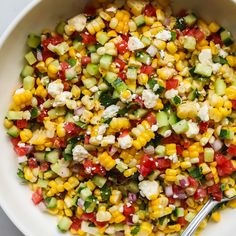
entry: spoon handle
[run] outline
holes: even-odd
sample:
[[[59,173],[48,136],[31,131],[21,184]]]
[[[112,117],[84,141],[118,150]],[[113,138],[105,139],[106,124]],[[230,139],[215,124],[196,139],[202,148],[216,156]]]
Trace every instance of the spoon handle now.
[[[181,236],[191,236],[195,231],[204,218],[207,216],[218,203],[219,202],[214,201],[211,199],[209,199],[199,212],[193,219],[182,233]]]

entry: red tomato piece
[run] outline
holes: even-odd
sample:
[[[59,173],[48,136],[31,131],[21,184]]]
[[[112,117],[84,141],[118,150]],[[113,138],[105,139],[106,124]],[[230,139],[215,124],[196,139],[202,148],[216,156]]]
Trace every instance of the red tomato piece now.
[[[124,54],[127,52],[128,52],[128,43],[124,40],[123,40],[117,44],[116,45],[117,49],[119,53],[119,54],[123,55]]]
[[[46,48],[43,48],[42,53],[42,54],[43,61],[47,61],[45,60],[50,57],[54,57],[55,55],[55,54]]]
[[[74,217],[72,220],[72,224],[70,228],[71,229],[76,230],[74,231],[78,231],[80,228],[82,220],[77,218],[78,217]]]
[[[85,135],[84,144],[89,144],[90,136],[91,135]]]
[[[154,6],[151,5],[153,4],[147,4],[144,9],[144,15],[152,17],[152,16],[156,16],[156,10]]]
[[[176,147],[177,155],[180,155],[181,156],[184,150],[184,149],[180,144],[176,144]]]
[[[10,140],[12,144],[14,147],[20,142],[20,138],[18,137],[16,138],[11,138]]]
[[[209,122],[205,122],[201,121],[199,124],[200,133],[203,133],[207,131],[209,124]]]
[[[72,135],[76,135],[80,133],[82,129],[75,124],[76,123],[71,122],[67,122],[64,126],[65,130],[66,130],[67,134]]]
[[[28,165],[30,169],[33,169],[38,167],[38,164],[36,159],[34,158],[29,158],[28,161]]]
[[[126,129],[124,130],[120,133],[119,138],[125,137],[125,136],[129,134],[129,130]]]
[[[232,109],[235,110],[236,110],[236,100],[231,100],[232,105]]]
[[[166,90],[174,89],[178,87],[179,81],[176,79],[173,78],[166,81]]]
[[[117,57],[115,60],[116,65],[120,70],[121,71],[125,68],[126,64],[124,61]]]
[[[178,217],[177,222],[179,224],[182,226],[186,226],[188,223],[185,219],[184,217]]]
[[[16,122],[16,126],[20,129],[22,129],[27,128],[28,124],[28,121],[26,120],[17,120]]]
[[[126,73],[122,72],[119,72],[118,75],[118,77],[124,81],[127,79]]]
[[[193,28],[191,29],[187,29],[183,31],[183,34],[188,36],[192,36],[195,37],[195,38],[198,42],[204,39],[205,38],[205,34],[199,29],[197,28]]]
[[[188,176],[188,179],[190,184],[189,185],[194,188],[197,188],[199,186],[199,182],[194,178],[190,176]]]
[[[92,173],[95,174],[102,175],[100,176],[105,176],[106,175],[106,171],[104,167],[103,167],[99,164],[95,164],[93,167]]]
[[[221,192],[220,184],[215,184],[213,185],[208,187],[207,192],[208,190],[208,194],[211,194],[214,200],[219,201],[222,199],[223,195],[222,190]]]
[[[206,189],[205,189],[202,187],[201,187],[197,189],[194,195],[194,199],[196,200],[203,199],[207,196],[207,192]]]
[[[171,161],[169,159],[159,158],[155,160],[157,164],[156,163],[157,167],[155,167],[159,170],[166,170],[166,169],[171,167]]]
[[[210,180],[214,178],[212,171],[211,173],[210,173],[206,175],[205,176],[206,180]]]
[[[124,216],[128,217],[129,216],[134,214],[135,213],[135,209],[134,206],[130,205],[129,207],[126,203],[126,205],[124,205],[123,212]]]
[[[228,148],[227,152],[229,152],[227,153],[233,156],[236,156],[236,145],[231,144]]]
[[[162,144],[177,143],[181,142],[180,141],[180,137],[178,135],[172,134],[173,135],[168,136],[170,137],[164,138],[161,140]]]
[[[204,161],[204,153],[200,153],[199,156],[199,164],[203,163]]]
[[[96,220],[96,216],[94,212],[90,213],[83,213],[80,219],[83,221],[90,221],[94,223]]]
[[[83,56],[81,59],[81,63],[82,65],[86,65],[90,63],[91,63],[91,57],[87,56]]]
[[[80,34],[82,38],[82,42],[85,44],[95,44],[96,42],[96,36],[94,35],[92,35],[86,32],[87,33],[82,33]]]
[[[102,228],[108,224],[108,222],[107,221],[101,222],[95,221],[94,224],[99,227]]]
[[[40,170],[43,172],[47,171],[48,169],[49,171],[50,164],[48,162],[44,162],[40,164]]]
[[[217,163],[217,165],[220,165],[221,166],[225,164],[228,160],[224,155],[217,153],[215,155],[215,159]]]
[[[157,124],[157,120],[155,114],[152,112],[151,112],[146,116],[145,120],[147,120],[150,125],[151,126]]]
[[[41,111],[39,116],[37,118],[38,123],[39,122],[43,122],[45,117],[49,116],[48,115],[48,111],[49,110],[45,109]]]
[[[66,145],[65,140],[61,138],[57,137],[53,138],[51,138],[51,142],[53,143],[53,147],[55,148],[59,148],[67,146]]]
[[[152,75],[154,72],[154,68],[151,66],[147,65],[143,65],[140,70],[140,72],[148,75]]]
[[[61,70],[60,70],[58,74],[59,74],[59,76],[62,80],[66,80],[66,75],[65,77],[66,70],[70,68],[70,64],[68,62],[64,61],[60,63]]]
[[[64,38],[58,35],[57,36],[48,38],[42,41],[42,46],[45,48],[47,48],[49,44],[51,44],[55,46],[63,42],[64,42]]]
[[[21,146],[23,147],[16,145],[14,148],[14,149],[17,155],[20,156],[24,156],[30,153],[30,152],[32,148],[30,145],[25,144],[25,146]]]
[[[154,168],[156,168],[156,165],[154,160],[149,155],[145,154],[141,157],[139,171],[142,176],[145,177],[151,173]]]
[[[142,108],[144,107],[144,101],[143,101],[141,96],[137,96],[134,100],[134,102],[139,104],[141,109]]]
[[[38,205],[43,199],[42,193],[42,189],[40,188],[38,188],[32,195],[32,200],[35,205]]]
[[[216,44],[224,45],[223,44],[223,43],[219,34],[215,33],[214,33],[212,34],[208,37],[209,42],[210,41],[212,41]]]

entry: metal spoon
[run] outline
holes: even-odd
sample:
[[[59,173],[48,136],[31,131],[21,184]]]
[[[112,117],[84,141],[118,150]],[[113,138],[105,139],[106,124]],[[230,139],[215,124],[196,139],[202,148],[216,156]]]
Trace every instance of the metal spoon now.
[[[216,201],[211,198],[210,198],[197,214],[193,219],[182,233],[181,236],[189,236],[193,235],[193,234],[198,227],[199,225],[206,216],[212,211],[214,207],[221,203],[227,202],[236,199],[236,196],[235,196],[231,198],[224,198],[220,201]]]

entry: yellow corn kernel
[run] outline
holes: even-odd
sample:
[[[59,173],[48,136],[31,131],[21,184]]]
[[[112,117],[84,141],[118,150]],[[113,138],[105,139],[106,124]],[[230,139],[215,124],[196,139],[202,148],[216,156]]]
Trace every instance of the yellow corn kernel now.
[[[230,55],[226,57],[226,59],[228,63],[231,67],[235,67],[236,65],[236,57],[231,55]]]
[[[40,73],[46,73],[47,72],[47,68],[45,64],[45,62],[41,61],[36,64],[36,68],[38,69]]]
[[[54,61],[54,58],[50,57],[48,57],[45,62],[46,66],[47,66],[52,62]]]
[[[182,169],[187,169],[191,167],[192,165],[190,161],[183,161],[185,162],[181,162],[180,165]]]
[[[138,75],[138,81],[140,85],[146,85],[148,81],[148,75],[143,73],[142,73]]]
[[[211,22],[208,27],[211,32],[214,33],[218,32],[220,28],[220,26],[215,22]]]
[[[227,205],[228,206],[232,208],[236,208],[236,200],[232,200],[228,202]]]
[[[121,91],[121,96],[120,94],[121,98],[125,99],[129,99],[130,98],[132,94],[131,94],[130,90],[126,90],[122,92]]]
[[[9,129],[14,125],[13,121],[6,119],[4,119],[4,127],[8,129]]]
[[[20,137],[22,142],[26,142],[30,140],[31,139],[33,135],[31,130],[29,129],[25,129],[20,132]]]
[[[220,122],[221,121],[223,117],[222,118],[222,113],[218,110],[220,109],[214,108],[211,107],[209,110],[209,115],[210,119],[214,120],[216,122]]]
[[[161,40],[154,40],[153,42],[154,46],[155,46],[160,50],[165,50],[166,46],[166,42]]]
[[[234,86],[230,86],[228,87],[227,87],[225,92],[229,99],[231,100],[235,100],[236,98],[236,87]]]
[[[133,167],[124,171],[124,175],[125,177],[129,177],[133,175],[133,174],[137,172],[137,168],[135,167]]]
[[[52,63],[51,62],[48,66],[48,73],[55,74],[60,70]]]
[[[195,158],[199,156],[199,155],[198,151],[193,151],[189,152],[189,157],[191,158]]]
[[[157,110],[161,110],[165,107],[164,106],[161,99],[159,97],[157,101],[157,102],[154,108],[152,109]]]
[[[76,209],[76,216],[79,218],[82,216],[83,212],[82,208],[78,206]]]
[[[65,215],[69,217],[73,216],[73,213],[71,209],[65,209],[64,212],[65,210]]]
[[[170,155],[168,156],[175,154],[176,152],[176,144],[172,143],[173,144],[166,144],[166,150],[165,148],[166,155]]]
[[[45,98],[47,95],[48,94],[46,89],[41,85],[39,85],[35,91],[35,95],[39,96],[40,97]]]
[[[60,124],[58,124],[56,130],[56,134],[57,132],[58,137],[63,138],[61,137],[65,137],[66,133],[64,126],[64,124],[62,123]]]
[[[166,169],[165,173],[166,175],[175,176],[178,174],[179,174],[179,170],[170,169]]]
[[[139,234],[142,235],[149,235],[153,232],[152,231],[153,226],[148,222],[142,222],[140,227],[140,231]]]
[[[99,155],[98,159],[101,165],[108,171],[112,169],[116,164],[116,161],[113,159],[112,158],[107,152],[104,152],[100,155]]]
[[[177,178],[175,177],[177,176],[171,175],[166,175],[165,178],[165,180],[171,182],[175,182]]]
[[[52,215],[57,215],[58,213],[58,209],[54,208],[56,209],[47,209],[47,212]]]
[[[90,90],[86,89],[82,89],[82,93],[83,95],[92,96],[92,92]]]
[[[75,47],[70,47],[69,52],[70,57],[75,58],[76,58],[76,52],[74,48]]]
[[[113,204],[119,204],[122,198],[122,193],[120,191],[116,190],[112,190],[112,193],[110,197],[110,202]]]
[[[216,222],[219,222],[221,218],[220,213],[218,212],[213,212],[211,216],[212,220]]]
[[[177,47],[174,42],[168,42],[166,46],[167,49],[171,54],[175,54],[177,51],[178,50]]]
[[[33,174],[31,170],[27,165],[25,168],[24,166],[24,178],[32,183],[36,182],[37,180],[37,179]]]
[[[88,188],[92,191],[96,188],[96,186],[90,179],[89,182],[88,180],[86,184]]]

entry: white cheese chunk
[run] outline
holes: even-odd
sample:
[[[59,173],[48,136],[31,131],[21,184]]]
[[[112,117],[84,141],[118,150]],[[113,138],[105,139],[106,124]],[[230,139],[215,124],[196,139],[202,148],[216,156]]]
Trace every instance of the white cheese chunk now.
[[[139,183],[140,194],[144,197],[145,197],[149,200],[155,199],[159,194],[159,182],[152,180],[154,181],[147,180],[145,180]]]
[[[126,135],[117,139],[118,141],[118,143],[121,149],[127,149],[131,147],[132,145],[133,139],[129,136],[131,135]]]
[[[159,95],[157,95],[152,91],[148,89],[144,89],[146,90],[143,90],[142,95],[142,99],[144,102],[145,107],[150,109],[151,108],[155,107],[155,106],[157,102],[158,97],[159,99]]]
[[[188,138],[192,138],[199,133],[199,128],[197,123],[190,121],[188,123],[189,128],[187,132],[186,131],[186,135]]]
[[[171,36],[172,38],[171,33],[171,32],[167,30],[164,30],[160,31],[160,32],[156,34],[156,38],[164,41],[168,41],[171,40]]]
[[[104,111],[102,115],[102,117],[106,119],[111,118],[117,115],[118,112],[120,108],[118,107],[120,106],[114,105],[110,105],[112,106],[108,106]]]
[[[81,145],[77,145],[73,148],[72,152],[73,156],[73,160],[77,161],[81,161],[86,158],[87,158],[89,154],[87,150],[82,146]]]
[[[145,47],[145,46],[138,38],[133,36],[134,37],[130,37],[128,41],[128,49],[131,51],[133,51],[141,49]]]
[[[200,108],[198,112],[198,116],[201,120],[205,122],[209,120],[209,114],[208,113],[209,109],[207,104],[205,104],[201,107]]]
[[[51,96],[55,98],[56,96],[61,94],[63,92],[64,86],[61,82],[60,80],[55,80],[57,81],[54,81],[50,83],[49,82],[48,88],[48,92]]]

